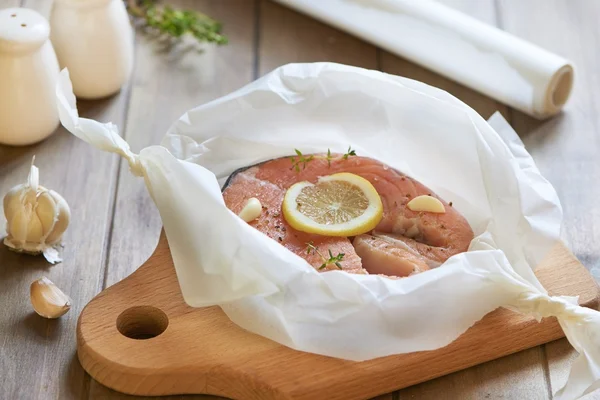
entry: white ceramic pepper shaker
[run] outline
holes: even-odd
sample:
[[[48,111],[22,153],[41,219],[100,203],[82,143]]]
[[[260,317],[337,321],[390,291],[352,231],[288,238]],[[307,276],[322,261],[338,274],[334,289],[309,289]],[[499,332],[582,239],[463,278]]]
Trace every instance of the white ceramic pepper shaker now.
[[[59,67],[53,47],[49,40],[49,24],[43,16],[33,10],[21,8],[0,9],[0,143],[10,145],[28,145],[44,139],[55,131],[59,123],[55,92],[55,86],[59,72]]]
[[[52,41],[62,68],[68,68],[75,95],[79,98],[93,99],[105,97],[118,92],[130,75],[133,64],[133,33],[123,0],[55,0],[50,19]]]

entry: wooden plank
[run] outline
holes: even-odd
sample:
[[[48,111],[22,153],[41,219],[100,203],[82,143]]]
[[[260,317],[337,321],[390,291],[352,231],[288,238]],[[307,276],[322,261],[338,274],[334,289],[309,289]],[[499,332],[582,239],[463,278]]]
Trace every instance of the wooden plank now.
[[[261,0],[260,5],[259,46],[258,50],[260,76],[286,63],[327,61],[342,63],[366,68],[377,69],[377,48],[345,33],[276,3],[266,0]]]
[[[573,93],[562,114],[551,120],[540,122],[513,111],[512,123],[542,172],[552,183],[557,190],[563,206],[564,214],[563,237],[576,255],[598,280],[600,276],[600,251],[597,244],[600,239],[600,208],[597,201],[600,195],[600,165],[597,160],[600,149],[600,118],[597,111],[600,98],[598,94],[600,59],[594,49],[599,47],[600,28],[597,23],[600,12],[600,2],[581,0],[554,0],[550,3],[543,0],[534,0],[519,2],[502,0],[498,3],[504,29],[572,60],[577,68]],[[546,352],[550,367],[549,376],[552,392],[556,392],[566,381],[570,365],[576,354],[565,339],[546,345]],[[589,396],[600,397],[600,390]]]
[[[231,42],[225,46],[216,48],[210,46],[201,52],[193,39],[169,49],[145,35],[139,33],[132,92],[126,129],[121,127],[134,152],[147,146],[160,143],[168,128],[186,111],[234,90],[252,80],[254,21],[253,16],[255,8],[253,2],[242,0],[223,2],[217,0],[205,1],[180,0],[168,2],[176,8],[200,10],[223,22]],[[111,237],[107,287],[128,275],[146,260],[156,245],[161,224],[158,212],[147,192],[143,180],[135,177],[128,170],[127,163],[122,161],[120,171],[114,221]]]
[[[138,33],[134,79],[126,126],[121,126],[125,137],[135,152],[147,146],[160,143],[168,128],[186,111],[235,90],[252,80],[254,23],[254,5],[252,1],[240,0],[222,2],[218,0],[192,1],[192,0],[169,1],[175,7],[200,10],[224,23],[231,43],[219,48],[210,47],[201,53],[193,40],[170,49],[162,48],[156,41]],[[161,225],[158,212],[149,195],[142,179],[134,177],[129,171],[126,162],[122,161],[119,174],[119,180],[109,254],[109,263],[106,286],[110,286],[127,276],[147,259],[156,245]]]
[[[64,237],[63,263],[51,267],[42,258],[12,253],[0,245],[0,281],[2,285],[0,298],[0,398],[13,399],[86,398],[90,379],[84,372],[75,355],[75,337],[77,317],[85,304],[102,289],[105,261],[104,240],[108,225],[114,190],[117,161],[115,156],[99,152],[60,128],[55,134],[40,144],[18,148],[0,147],[0,193],[5,193],[8,189],[26,178],[31,159],[35,153],[42,184],[62,194],[71,205],[72,221]],[[29,303],[28,289],[31,282],[46,275],[72,297],[73,303],[71,311],[59,320],[46,320],[34,314]],[[128,95],[128,89],[115,96],[98,102],[80,102],[80,113],[86,117],[121,124],[124,119],[124,108]],[[22,3],[24,7],[35,9],[47,17],[51,2],[26,0]],[[2,1],[0,7],[17,3]]]
[[[193,40],[187,40],[182,44],[169,49],[142,34],[138,34],[134,78],[126,126],[120,125],[121,130],[135,152],[147,146],[160,143],[169,126],[188,110],[237,89],[253,79],[256,2],[247,0],[207,0],[201,1],[179,0],[168,2],[177,8],[198,10],[223,22],[225,32],[231,41],[226,46],[215,48],[209,45],[202,54]],[[126,163],[121,162],[112,229],[110,235],[108,264],[105,287],[114,284],[127,276],[147,260],[156,245],[162,224],[157,210],[149,195],[142,179],[131,176]],[[92,381],[90,392],[90,399],[123,399],[130,398]],[[211,396],[199,396],[195,398],[207,399]]]
[[[402,390],[397,393],[399,399],[439,399],[442,394],[445,398],[468,399],[494,398],[498,396],[509,398],[546,399],[550,397],[545,378],[545,357],[541,347],[536,347],[496,360]],[[381,70],[421,81],[445,90],[457,97],[480,113],[486,119],[496,111],[500,111],[506,118],[510,116],[508,107],[459,84],[386,52],[381,53]],[[444,0],[443,3],[492,25],[496,25],[497,18],[494,0]]]
[[[563,334],[555,318],[548,318],[539,323],[532,317],[502,309],[491,312],[448,346],[436,350],[384,357],[362,362],[353,362],[296,351],[242,329],[229,320],[219,307],[192,308],[185,303],[181,295],[166,237],[162,234],[156,251],[144,265],[128,278],[104,291],[90,303],[82,313],[78,327],[78,356],[87,371],[108,386],[131,394],[158,395],[177,393],[210,393],[240,400],[293,399],[299,400],[326,399],[361,399],[425,380],[559,338]],[[597,307],[600,300],[599,287],[587,271],[560,242],[536,270],[536,274],[552,295],[570,295],[581,292],[581,305]],[[471,383],[471,393],[456,391],[461,396],[449,398],[484,398],[476,381]],[[545,395],[535,391],[536,380],[531,380],[527,397],[506,397],[534,399]],[[508,365],[504,371],[494,370],[519,376],[524,372]],[[502,387],[500,393],[516,393],[507,387]],[[517,394],[527,392],[521,387]]]

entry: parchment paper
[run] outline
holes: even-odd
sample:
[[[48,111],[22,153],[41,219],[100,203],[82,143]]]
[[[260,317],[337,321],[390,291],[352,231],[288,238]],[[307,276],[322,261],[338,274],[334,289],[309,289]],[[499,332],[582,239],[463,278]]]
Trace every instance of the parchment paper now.
[[[559,112],[569,97],[574,77],[574,66],[567,59],[478,20],[438,2],[429,0],[274,0],[280,3],[359,37],[391,52],[537,118],[546,118]]]
[[[284,65],[236,92],[187,112],[173,125],[160,146],[151,146],[134,155],[113,124],[104,124],[78,117],[67,71],[62,71],[57,89],[61,122],[70,132],[101,149],[117,153],[127,159],[133,173],[143,177],[161,215],[185,301],[194,307],[219,304],[232,321],[244,328],[295,349],[357,361],[394,354],[434,349],[446,346],[487,313],[502,305],[538,317],[557,316],[571,343],[582,353],[560,398],[571,399],[593,388],[599,376],[598,312],[576,306],[576,297],[549,297],[532,272],[558,238],[562,211],[555,190],[541,175],[516,134],[496,115],[491,123],[499,127],[502,137],[472,109],[442,90],[415,81],[363,69],[330,63]],[[437,269],[400,280],[334,271],[319,274],[304,260],[242,221],[225,207],[219,185],[234,169],[293,153],[295,147],[306,153],[330,150],[344,152],[350,144],[360,155],[374,157],[416,178],[457,207],[473,227],[476,236],[467,252],[454,256]]]

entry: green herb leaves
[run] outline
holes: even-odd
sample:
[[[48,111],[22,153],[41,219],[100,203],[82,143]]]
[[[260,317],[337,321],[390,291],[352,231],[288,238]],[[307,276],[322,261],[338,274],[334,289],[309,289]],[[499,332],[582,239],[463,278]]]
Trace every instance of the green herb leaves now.
[[[302,154],[300,150],[296,149],[295,150],[295,151],[298,157],[291,157],[292,165],[292,169],[295,169],[296,172],[300,172],[300,165],[302,165],[302,169],[305,169],[308,162],[312,161],[314,158],[313,154],[312,156],[306,157]]]
[[[328,264],[334,264],[340,269],[342,269],[340,262],[342,261],[345,254],[343,253],[338,253],[338,255],[334,256],[333,255],[330,249],[328,251],[329,255],[329,259],[325,260],[327,261],[321,265],[319,269],[325,268]]]
[[[328,163],[328,166],[331,167],[331,162],[332,158],[331,153],[331,151],[328,147],[326,159]]]
[[[321,254],[319,253],[318,253],[318,249],[316,245],[315,247],[313,241],[306,243],[307,247],[307,254],[308,256],[311,252]]]
[[[328,250],[329,258],[327,258],[319,251],[317,246],[315,246],[313,242],[306,243],[307,247],[307,254],[313,253],[313,254],[317,254],[321,257],[324,262],[318,269],[321,270],[328,266],[328,265],[332,264],[336,265],[337,268],[342,269],[341,263],[340,263],[345,255],[344,253],[339,253],[335,257],[329,248]]]
[[[127,7],[130,14],[140,20],[145,26],[154,30],[162,35],[179,38],[186,34],[190,34],[200,42],[211,42],[221,45],[227,43],[227,38],[221,34],[222,27],[221,23],[200,12],[188,10],[178,10],[166,5],[162,7],[157,7],[154,1],[146,0],[141,1],[137,0],[127,0]]]
[[[307,164],[311,161],[315,159],[323,159],[327,161],[329,167],[331,167],[331,161],[339,159],[347,160],[349,156],[356,156],[356,152],[349,146],[348,150],[345,154],[340,157],[336,157],[332,155],[331,150],[328,148],[326,156],[317,156],[313,155],[307,156],[303,155],[301,151],[297,149],[294,149],[297,157],[292,156],[290,159],[292,163],[292,167],[289,169],[293,169],[297,172],[301,172],[299,171],[305,169]]]
[[[355,150],[352,149],[350,145],[348,149],[348,151],[341,157],[345,160],[347,160],[349,156],[356,156],[356,154]]]

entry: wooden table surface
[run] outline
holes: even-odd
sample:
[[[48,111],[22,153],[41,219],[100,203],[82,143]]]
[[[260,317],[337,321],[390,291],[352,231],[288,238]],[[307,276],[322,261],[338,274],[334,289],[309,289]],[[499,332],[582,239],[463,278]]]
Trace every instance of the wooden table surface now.
[[[266,0],[170,1],[178,6],[201,10],[223,22],[231,44],[201,53],[184,45],[168,49],[138,32],[136,36],[136,63],[129,84],[117,95],[101,101],[79,101],[81,116],[116,123],[134,151],[159,142],[171,123],[187,110],[230,92],[280,65],[291,62],[332,61],[384,71],[420,80],[451,92],[487,118],[498,109],[518,132],[544,175],[553,183],[561,198],[565,216],[563,239],[591,272],[600,278],[600,160],[600,114],[596,110],[600,105],[600,24],[600,0],[444,0],[448,5],[571,59],[576,64],[576,80],[573,95],[562,114],[542,123],[345,33]],[[141,180],[131,176],[125,163],[113,155],[98,151],[61,129],[39,145],[18,148],[0,147],[0,193],[25,180],[34,153],[43,185],[62,193],[72,207],[72,223],[65,236],[64,262],[52,267],[40,257],[15,254],[0,245],[0,399],[134,399],[103,387],[83,371],[75,355],[75,327],[80,310],[100,291],[127,276],[149,256],[156,244],[162,222]],[[548,399],[564,382],[575,354],[566,340],[561,340],[380,397],[380,399]],[[32,313],[29,301],[29,284],[41,276],[49,277],[74,299],[71,311],[59,320],[45,320]],[[50,15],[51,0],[0,0],[0,8],[20,5]],[[172,396],[168,399],[206,399],[210,396]]]

